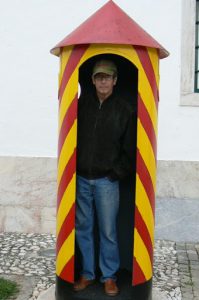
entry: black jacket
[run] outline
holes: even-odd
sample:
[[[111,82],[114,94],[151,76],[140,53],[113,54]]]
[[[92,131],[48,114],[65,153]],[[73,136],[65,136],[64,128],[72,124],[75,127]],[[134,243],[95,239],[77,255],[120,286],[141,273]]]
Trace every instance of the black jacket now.
[[[77,174],[89,179],[93,179],[107,176],[112,180],[121,179],[133,172],[135,168],[135,149],[136,117],[127,102],[113,94],[106,99],[101,105],[96,94],[92,94],[85,96],[81,96],[78,102],[78,124],[77,147]]]

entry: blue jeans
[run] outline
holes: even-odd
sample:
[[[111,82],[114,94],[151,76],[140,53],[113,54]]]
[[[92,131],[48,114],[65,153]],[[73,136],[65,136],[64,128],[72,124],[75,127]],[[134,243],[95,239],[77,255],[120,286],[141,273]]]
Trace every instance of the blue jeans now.
[[[111,182],[107,177],[98,179],[89,180],[81,176],[77,176],[77,189],[76,212],[76,240],[80,250],[82,258],[82,271],[81,275],[88,279],[94,279],[95,275],[94,238],[93,234],[94,220],[94,205],[96,209],[99,231],[99,266],[102,273],[101,282],[103,282],[110,278],[116,280],[115,273],[117,272],[120,263],[117,236],[116,221],[119,208],[119,185],[118,181]]]

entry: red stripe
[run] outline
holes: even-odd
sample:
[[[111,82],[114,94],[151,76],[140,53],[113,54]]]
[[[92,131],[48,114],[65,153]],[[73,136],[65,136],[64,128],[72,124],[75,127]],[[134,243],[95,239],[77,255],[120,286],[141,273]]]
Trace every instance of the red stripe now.
[[[65,266],[61,273],[59,277],[64,280],[71,283],[74,283],[74,256],[72,256],[72,257]]]
[[[155,161],[157,157],[157,141],[156,136],[152,122],[148,112],[146,108],[140,95],[138,95],[138,105],[139,117],[142,124],[146,132],[151,143],[152,148],[154,153]]]
[[[144,187],[148,197],[150,201],[151,206],[154,216],[155,210],[155,194],[151,178],[149,172],[141,155],[139,151],[139,149],[137,149],[137,172]]]
[[[154,71],[149,55],[147,49],[144,47],[134,46],[136,47],[134,47],[138,55],[144,69],[147,77],[152,89],[155,101],[155,103],[158,110],[158,103],[159,95],[158,88]]]
[[[66,86],[73,72],[77,66],[80,60],[89,46],[90,45],[78,45],[74,47],[65,68],[60,85],[58,96],[58,97],[60,101],[62,97]]]
[[[57,210],[59,207],[59,205],[63,196],[64,193],[76,170],[76,149],[74,149],[74,151],[72,155],[69,160],[69,161],[64,170],[60,183],[58,188],[57,205]]]
[[[153,247],[150,235],[147,227],[137,207],[136,206],[135,217],[135,226],[137,229],[148,251],[150,257],[151,263],[152,266],[153,262]]]
[[[138,263],[137,262],[135,256],[133,259],[133,279],[132,284],[133,286],[146,282],[146,279],[143,272],[142,271]]]
[[[58,158],[60,155],[60,153],[65,140],[67,135],[69,132],[74,122],[77,117],[77,95],[76,93],[75,97],[72,102],[68,109],[63,121],[60,131],[58,145]]]
[[[57,255],[63,244],[70,234],[75,227],[75,204],[73,204],[68,214],[65,219],[57,238],[56,249],[57,247]]]

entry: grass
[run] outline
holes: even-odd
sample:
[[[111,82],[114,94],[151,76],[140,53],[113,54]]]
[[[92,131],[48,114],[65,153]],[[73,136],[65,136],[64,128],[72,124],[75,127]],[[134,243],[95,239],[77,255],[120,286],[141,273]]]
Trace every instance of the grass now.
[[[16,296],[19,291],[19,287],[18,287],[17,283],[14,282],[9,280],[5,280],[4,278],[0,278],[0,299],[3,300],[11,299],[15,299],[14,297]]]

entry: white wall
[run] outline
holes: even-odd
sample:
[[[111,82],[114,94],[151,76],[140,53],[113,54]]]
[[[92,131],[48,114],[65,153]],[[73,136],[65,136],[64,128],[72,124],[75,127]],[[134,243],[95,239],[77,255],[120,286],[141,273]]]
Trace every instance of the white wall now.
[[[0,155],[13,156],[38,156],[55,157],[57,153],[57,116],[58,104],[57,100],[59,59],[49,54],[49,50],[105,3],[106,0],[12,0],[0,1],[1,6],[0,15],[0,102]],[[161,74],[159,120],[158,158],[165,160],[199,160],[199,141],[198,137],[199,121],[199,107],[180,107],[180,67],[181,33],[181,0],[114,0],[123,9],[171,53],[170,57],[161,61],[160,76]]]

